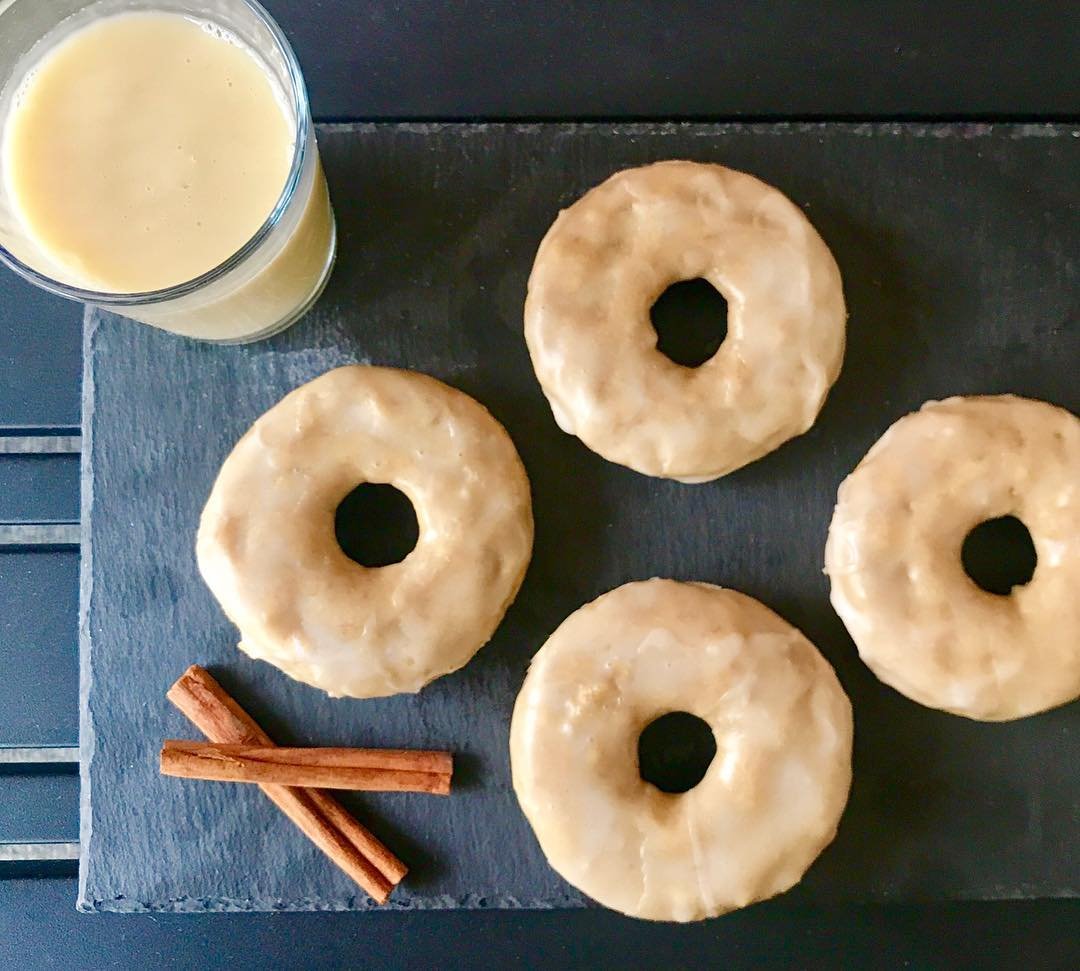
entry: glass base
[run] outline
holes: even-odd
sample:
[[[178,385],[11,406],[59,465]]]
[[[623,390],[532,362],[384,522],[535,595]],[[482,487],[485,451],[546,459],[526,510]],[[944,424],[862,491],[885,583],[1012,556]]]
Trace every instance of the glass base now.
[[[304,316],[318,300],[326,288],[336,262],[337,246],[336,220],[331,212],[331,223],[330,228],[331,236],[328,259],[322,275],[307,299],[285,318],[256,333],[236,338],[220,339],[192,338],[201,342],[222,345],[243,345],[265,340],[286,330]]]

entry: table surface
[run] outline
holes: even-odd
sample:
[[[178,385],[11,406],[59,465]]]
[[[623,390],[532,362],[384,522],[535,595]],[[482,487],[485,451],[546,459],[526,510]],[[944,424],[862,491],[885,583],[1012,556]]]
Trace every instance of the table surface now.
[[[266,0],[299,52],[319,120],[411,118],[924,118],[1067,119],[1079,115],[1080,75],[1072,66],[1080,40],[1080,15],[1075,5],[1048,2],[971,4],[694,2],[432,3],[425,0]],[[85,916],[74,913],[75,881],[61,863],[50,878],[26,879],[15,865],[0,866],[0,962],[11,967],[125,966],[152,959],[162,966],[260,966],[300,953],[307,967],[348,964],[443,966],[515,962],[523,965],[709,963],[740,967],[864,965],[887,954],[890,965],[1021,967],[1038,953],[1040,968],[1080,965],[1078,901],[830,908],[773,901],[718,921],[682,928],[637,923],[603,912],[345,915]],[[0,453],[0,524],[56,524],[56,545],[3,552],[0,562],[0,744],[75,744],[77,557],[64,526],[78,519],[77,461],[63,437],[79,433],[80,308],[35,291],[5,271],[0,274]],[[0,839],[72,839],[76,833],[74,775],[5,772],[0,778]],[[40,434],[56,435],[55,455],[11,455],[13,439]]]

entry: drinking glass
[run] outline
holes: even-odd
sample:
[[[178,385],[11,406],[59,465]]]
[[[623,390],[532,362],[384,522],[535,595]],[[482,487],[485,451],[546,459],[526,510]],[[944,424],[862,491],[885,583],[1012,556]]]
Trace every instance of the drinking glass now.
[[[336,251],[335,222],[319,157],[304,81],[296,57],[278,26],[256,0],[0,0],[0,133],[23,78],[42,53],[69,34],[99,18],[132,11],[157,11],[180,14],[219,27],[239,40],[254,54],[282,97],[294,128],[292,158],[286,181],[274,207],[252,237],[225,261],[194,278],[163,289],[136,293],[102,292],[83,288],[39,246],[19,220],[0,152],[0,261],[42,289],[186,336],[219,343],[243,343],[267,337],[288,327],[316,301],[330,275]]]

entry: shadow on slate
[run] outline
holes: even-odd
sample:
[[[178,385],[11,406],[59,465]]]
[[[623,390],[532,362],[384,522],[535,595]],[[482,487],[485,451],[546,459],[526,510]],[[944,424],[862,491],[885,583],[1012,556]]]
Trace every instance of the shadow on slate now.
[[[105,315],[90,314],[86,326],[82,742],[84,754],[82,908],[103,910],[368,909],[369,901],[252,788],[159,778],[155,760],[160,739],[198,734],[163,699],[167,688],[191,661],[207,664],[281,743],[445,747],[459,753],[462,785],[448,801],[407,794],[357,794],[347,803],[413,866],[390,906],[406,908],[578,906],[586,901],[547,866],[512,794],[507,753],[508,718],[530,657],[569,611],[624,581],[656,575],[721,583],[758,597],[806,632],[835,666],[856,710],[855,783],[839,835],[793,895],[812,900],[982,898],[1076,895],[1080,890],[1080,845],[1075,828],[1078,705],[1009,725],[980,724],[923,709],[876,682],[829,606],[821,555],[837,485],[890,423],[928,399],[956,393],[1016,391],[1078,410],[1076,318],[1078,143],[1066,126],[628,125],[368,125],[323,127],[319,138],[339,221],[340,259],[325,296],[301,323],[267,343],[227,349],[191,343]],[[289,390],[334,366],[359,361],[424,370],[479,398],[511,432],[532,479],[537,527],[535,554],[520,595],[494,639],[467,667],[414,695],[371,701],[334,700],[238,653],[233,631],[198,577],[192,549],[197,519],[221,461],[251,422]],[[535,248],[560,207],[622,166],[673,156],[716,161],[755,173],[800,203],[834,251],[844,277],[851,319],[845,368],[815,428],[769,456],[719,481],[695,487],[647,478],[602,460],[556,428],[531,370],[520,327],[525,287]]]

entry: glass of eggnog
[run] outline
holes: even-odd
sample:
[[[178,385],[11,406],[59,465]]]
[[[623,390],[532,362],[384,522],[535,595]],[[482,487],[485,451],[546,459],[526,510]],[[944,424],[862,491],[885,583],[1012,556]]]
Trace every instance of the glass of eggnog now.
[[[320,162],[304,83],[296,58],[280,29],[255,0],[0,0],[0,261],[42,288],[185,336],[222,343],[249,342],[289,327],[318,298],[332,269],[336,244],[335,223]]]

